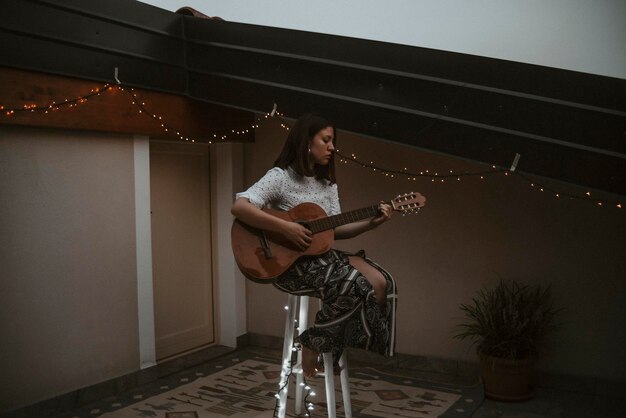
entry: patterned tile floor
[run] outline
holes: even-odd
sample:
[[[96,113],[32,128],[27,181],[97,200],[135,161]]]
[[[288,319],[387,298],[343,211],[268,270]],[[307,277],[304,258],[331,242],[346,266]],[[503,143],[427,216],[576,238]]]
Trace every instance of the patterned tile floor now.
[[[536,389],[534,398],[526,402],[506,403],[485,399],[478,409],[473,413],[472,418],[609,418],[626,417],[626,411],[624,405],[624,394],[620,388],[606,387],[605,391],[612,391],[611,396],[595,396],[576,389],[581,386],[575,382],[571,382],[571,390],[564,389],[568,382],[563,382],[553,387],[540,387]],[[40,418],[58,416],[60,411],[57,407],[55,411],[48,411],[44,408],[39,407],[35,408],[30,407],[10,413],[0,414],[1,418]],[[427,373],[415,371],[415,378],[420,378],[453,383],[462,383],[463,378],[439,373]],[[201,366],[196,356],[195,365],[192,356],[175,360],[179,369]],[[168,368],[172,368],[174,361],[158,366],[162,369],[156,370],[158,378],[169,373]],[[214,357],[232,351],[223,347],[212,347]],[[264,349],[255,346],[254,350],[264,350],[270,355],[280,356],[280,350]],[[351,359],[351,365],[357,363]],[[70,410],[66,409],[64,415]]]
[[[479,409],[473,414],[471,418],[622,418],[626,416],[625,400],[612,397],[598,397],[560,390],[538,388],[535,393],[535,397],[529,401],[514,403],[506,403],[485,399]]]

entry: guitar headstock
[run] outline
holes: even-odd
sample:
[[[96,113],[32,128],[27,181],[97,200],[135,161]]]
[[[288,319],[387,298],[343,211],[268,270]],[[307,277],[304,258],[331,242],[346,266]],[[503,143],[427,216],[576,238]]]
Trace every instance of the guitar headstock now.
[[[392,198],[391,204],[394,210],[402,213],[403,215],[415,213],[418,213],[421,208],[425,205],[426,198],[419,193],[415,192],[411,192],[400,195],[393,199]]]

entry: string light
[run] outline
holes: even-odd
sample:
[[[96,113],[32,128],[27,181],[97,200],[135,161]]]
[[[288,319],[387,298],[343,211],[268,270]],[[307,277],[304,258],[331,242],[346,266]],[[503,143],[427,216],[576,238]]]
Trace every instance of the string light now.
[[[288,132],[290,128],[283,118],[284,114],[276,110],[277,106],[270,112],[256,118],[252,125],[239,129],[231,129],[231,133],[209,135],[208,139],[191,138],[168,124],[161,115],[148,111],[146,102],[141,100],[133,88],[126,89],[118,82],[118,86],[112,86],[109,82],[96,89],[91,89],[89,93],[72,99],[66,99],[58,104],[55,100],[43,105],[31,104],[25,104],[21,107],[10,108],[0,105],[0,115],[11,117],[20,112],[40,112],[47,114],[52,111],[57,111],[63,108],[72,108],[85,103],[93,96],[98,96],[104,92],[112,92],[118,89],[132,96],[131,103],[138,108],[138,114],[146,115],[158,122],[163,131],[169,134],[175,133],[179,140],[193,143],[207,142],[211,144],[215,142],[228,142],[233,135],[238,136],[247,134],[259,128],[264,120],[276,118],[281,121],[280,127]],[[345,164],[352,163],[356,164],[375,173],[380,173],[387,178],[394,178],[398,175],[410,181],[415,181],[419,178],[430,178],[432,183],[438,179],[441,183],[445,183],[445,179],[454,177],[459,181],[465,177],[479,176],[482,181],[486,176],[502,173],[506,176],[513,174],[518,178],[525,180],[532,188],[538,187],[542,192],[548,191],[557,198],[564,196],[573,199],[591,201],[599,207],[612,206],[622,210],[622,202],[592,197],[591,192],[587,191],[584,195],[578,195],[555,190],[545,185],[540,184],[517,171],[512,171],[505,169],[498,169],[494,164],[491,171],[484,171],[456,173],[449,169],[449,174],[430,174],[428,169],[417,172],[410,172],[406,166],[403,170],[388,169],[376,166],[372,160],[369,164],[358,160],[357,156],[353,153],[349,158],[336,150],[335,153],[340,157],[339,161]]]
[[[335,153],[340,157],[340,162],[356,164],[365,169],[371,170],[372,173],[381,173],[387,178],[392,178],[394,174],[405,176],[407,180],[414,181],[418,178],[430,179],[432,184],[438,181],[445,184],[445,179],[454,177],[459,181],[464,177],[470,177],[479,176],[482,181],[487,176],[496,175],[503,172],[505,176],[513,177],[514,176],[526,182],[533,188],[537,188],[542,192],[549,192],[557,198],[566,197],[573,199],[583,200],[592,202],[601,207],[608,205],[614,206],[619,209],[622,209],[622,202],[616,201],[594,198],[589,190],[583,195],[579,195],[556,190],[529,178],[518,171],[511,171],[507,169],[498,169],[495,165],[491,165],[492,170],[488,171],[483,171],[455,173],[450,169],[448,174],[430,173],[428,169],[417,172],[410,172],[406,167],[402,170],[398,170],[377,166],[372,161],[366,163],[358,159],[354,152],[348,157],[337,150]]]
[[[214,140],[219,140],[223,142],[229,141],[232,136],[238,136],[248,134],[253,130],[259,128],[259,124],[263,118],[256,118],[254,123],[247,127],[240,129],[232,129],[230,133],[209,135],[209,139],[191,138],[187,135],[182,134],[180,130],[173,127],[166,122],[162,116],[148,110],[145,101],[141,100],[133,88],[125,89],[120,83],[115,86],[108,83],[97,89],[92,89],[88,94],[82,95],[70,100],[66,98],[60,103],[53,101],[48,104],[41,105],[33,104],[26,104],[22,107],[14,108],[7,108],[3,105],[0,105],[1,114],[10,117],[20,112],[42,112],[47,115],[52,111],[56,111],[62,108],[72,108],[87,102],[89,98],[99,95],[104,92],[113,92],[117,90],[123,91],[131,96],[131,104],[139,108],[138,113],[143,115],[147,115],[156,121],[166,134],[170,134],[175,133],[179,140],[194,143],[207,142],[211,145]],[[269,113],[263,116],[268,119]],[[288,130],[288,126],[282,126]]]
[[[481,176],[494,174],[504,172],[508,175],[507,170],[503,169],[498,169],[493,166],[493,170],[487,171],[456,173],[452,170],[449,170],[449,174],[440,174],[437,172],[431,175],[429,169],[424,170],[417,172],[410,172],[406,167],[402,170],[389,169],[377,166],[372,162],[368,163],[363,162],[358,159],[354,153],[349,158],[337,150],[335,152],[340,158],[340,162],[357,164],[363,168],[380,173],[386,177],[391,178],[395,178],[396,175],[406,177],[407,180],[415,181],[419,177],[431,179],[433,182],[437,180],[444,182],[446,178],[455,178],[460,181],[460,177],[477,176]]]
[[[286,398],[283,406],[280,402],[281,394],[286,391],[289,384],[289,380],[293,373],[294,367],[297,360],[294,353],[298,351],[295,342],[292,346],[292,355],[290,360],[285,360],[282,365],[278,392],[274,396],[276,399],[273,418],[277,418],[282,408],[286,408]],[[313,417],[310,411],[314,410],[314,403],[308,400],[309,396],[313,397],[317,395],[308,384],[302,370],[298,372],[303,374],[303,381],[300,385],[306,393],[302,401],[305,408],[305,416],[309,418]]]
[[[503,172],[507,176],[513,174],[527,182],[533,189],[537,185],[542,191],[547,190],[551,192],[557,197],[565,196],[571,199],[585,200],[593,202],[602,208],[603,204],[613,205],[617,208],[622,210],[622,202],[618,201],[596,199],[591,197],[591,192],[587,191],[584,196],[558,191],[544,185],[538,183],[518,171],[511,171],[507,169],[498,169],[495,165],[491,165],[492,171],[483,171],[459,173],[454,173],[453,170],[449,170],[449,174],[443,175],[436,173],[434,175],[430,174],[428,169],[417,172],[410,172],[406,166],[402,171],[384,168],[375,165],[373,161],[368,164],[359,160],[353,152],[348,157],[336,149],[335,154],[340,157],[338,162],[346,164],[351,163],[360,165],[363,168],[370,170],[374,173],[382,173],[387,178],[392,178],[394,174],[406,176],[406,180],[415,181],[419,178],[430,178],[432,183],[439,179],[444,183],[445,178],[454,177],[459,181],[464,177],[470,177],[479,176],[480,180],[484,180],[486,175],[496,175]],[[280,120],[284,114],[277,113]]]
[[[55,111],[65,107],[71,108],[87,102],[89,98],[99,95],[102,91],[108,91],[111,87],[109,83],[108,83],[97,89],[91,89],[89,93],[70,100],[66,99],[60,103],[53,101],[47,104],[42,105],[32,104],[26,104],[21,107],[15,108],[5,108],[2,104],[0,107],[0,111],[6,116],[11,116],[21,112],[42,112],[47,115],[51,111]]]
[[[171,126],[165,121],[161,115],[148,111],[145,101],[141,100],[132,87],[129,93],[132,97],[131,103],[139,108],[139,113],[147,115],[159,123],[164,132],[169,133],[174,132],[180,141],[195,143],[207,142],[211,144],[216,141],[223,142],[228,142],[232,136],[237,136],[244,135],[260,127],[259,124],[263,118],[256,118],[253,124],[244,128],[238,129],[231,129],[230,133],[218,134],[209,134],[208,138],[203,139],[190,137],[191,136],[182,134],[180,129],[177,129]],[[266,113],[264,118],[268,118],[271,113]]]
[[[603,199],[598,199],[591,196],[591,192],[587,191],[584,195],[579,195],[556,190],[548,186],[538,183],[527,176],[519,172],[515,171],[514,173],[516,176],[529,184],[533,187],[537,186],[540,187],[541,191],[547,191],[555,195],[560,198],[564,197],[596,203],[596,205],[601,207],[605,205],[609,205],[610,206],[615,205],[615,208],[622,209],[622,203],[618,201],[615,201]]]

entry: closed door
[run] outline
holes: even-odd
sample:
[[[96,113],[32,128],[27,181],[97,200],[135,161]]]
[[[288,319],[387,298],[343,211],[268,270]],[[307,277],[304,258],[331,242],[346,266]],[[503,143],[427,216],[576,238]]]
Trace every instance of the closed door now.
[[[150,151],[151,212],[156,352],[157,360],[177,355],[210,344],[214,342],[213,300],[211,254],[209,158],[208,147],[199,145],[159,143],[151,142]]]

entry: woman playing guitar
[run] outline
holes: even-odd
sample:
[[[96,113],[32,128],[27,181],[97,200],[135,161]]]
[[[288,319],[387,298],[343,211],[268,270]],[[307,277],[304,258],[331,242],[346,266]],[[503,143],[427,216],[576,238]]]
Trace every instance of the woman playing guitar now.
[[[283,273],[273,280],[274,287],[286,292],[317,297],[322,300],[323,308],[317,313],[314,326],[302,333],[297,340],[301,345],[303,353],[302,370],[307,377],[315,377],[318,355],[322,352],[332,352],[337,360],[346,346],[367,349],[377,353],[391,356],[394,352],[396,297],[396,284],[389,273],[364,255],[362,251],[353,255],[332,248],[320,255],[301,257]],[[287,211],[305,202],[315,203],[331,216],[341,213],[335,177],[335,154],[336,133],[333,125],[317,115],[305,114],[296,121],[273,168],[245,192],[238,193],[231,212],[238,220],[251,227],[279,236],[292,246],[304,252],[313,242],[313,234],[304,224],[283,219],[260,209],[267,207]],[[380,203],[377,215],[367,219],[345,224],[334,228],[334,239],[348,239],[369,231],[390,220],[394,209],[388,203]],[[422,206],[426,199],[418,194]]]

